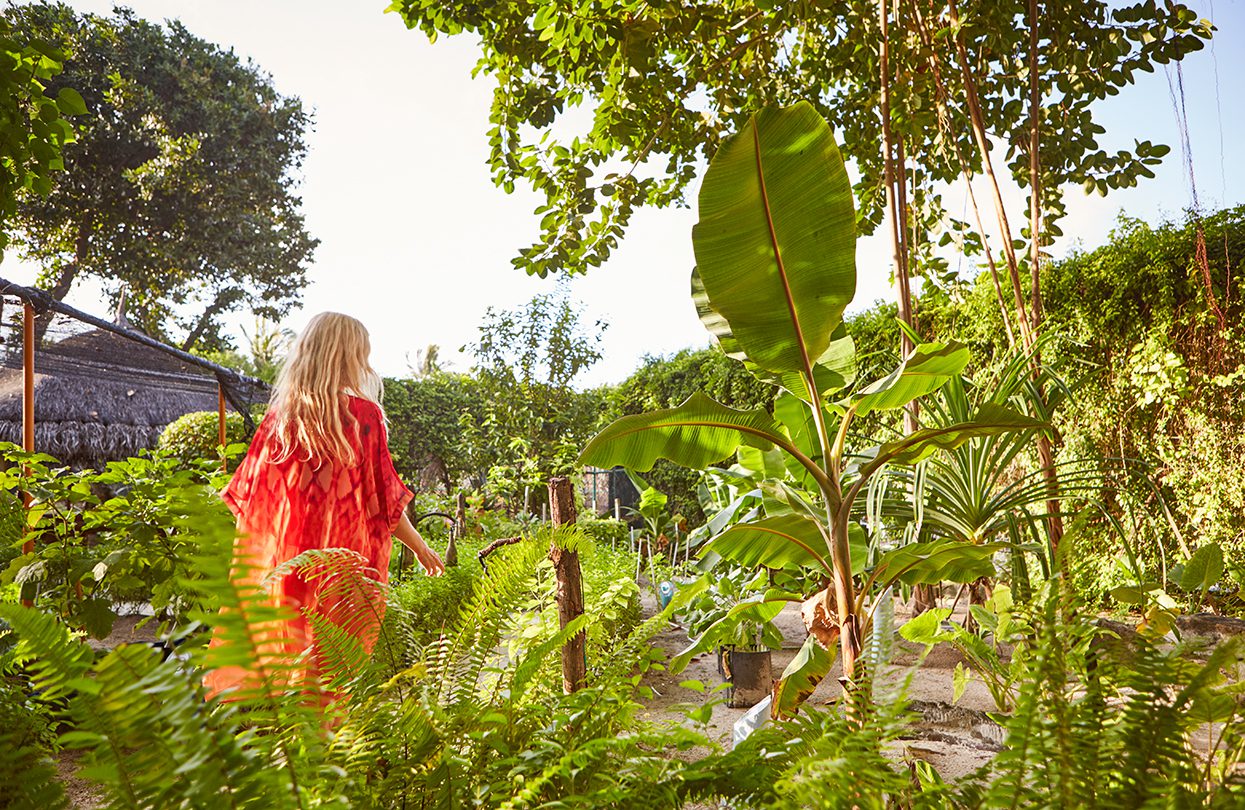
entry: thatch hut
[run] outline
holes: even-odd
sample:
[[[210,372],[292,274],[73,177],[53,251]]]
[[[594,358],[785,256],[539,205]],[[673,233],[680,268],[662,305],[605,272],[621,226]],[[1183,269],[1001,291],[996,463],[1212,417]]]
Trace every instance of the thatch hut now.
[[[137,455],[140,450],[154,447],[164,427],[187,412],[217,409],[218,387],[212,374],[161,351],[102,329],[94,329],[55,338],[49,330],[35,356],[35,448],[75,467],[101,467],[105,462]],[[21,444],[23,379],[20,333],[5,335],[4,368],[0,368],[0,440]]]

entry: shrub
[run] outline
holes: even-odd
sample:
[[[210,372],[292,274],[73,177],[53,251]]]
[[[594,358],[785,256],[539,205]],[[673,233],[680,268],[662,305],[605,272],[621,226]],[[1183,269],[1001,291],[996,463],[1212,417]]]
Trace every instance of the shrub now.
[[[183,415],[165,427],[158,440],[157,449],[185,460],[210,459],[219,458],[219,414],[214,411],[199,411]],[[249,443],[249,437],[242,415],[231,411],[226,415],[226,429],[227,445]]]
[[[600,519],[589,519],[579,519],[576,525],[596,542],[598,546],[605,546],[627,548],[629,541],[629,528],[626,522],[610,518]]]
[[[28,454],[10,444],[0,455],[8,467],[0,472],[0,499],[13,504],[16,492],[30,492],[38,505],[32,512],[28,538],[33,544],[33,552],[17,554],[0,574],[0,582],[19,586],[24,597],[37,600],[100,639],[111,631],[117,602],[149,602],[160,616],[174,619],[201,605],[184,583],[196,577],[183,504],[190,498],[205,503],[202,512],[232,530],[233,519],[224,503],[216,495],[225,478],[216,461],[189,462],[161,451],[110,463],[102,472],[72,472],[45,454]]]

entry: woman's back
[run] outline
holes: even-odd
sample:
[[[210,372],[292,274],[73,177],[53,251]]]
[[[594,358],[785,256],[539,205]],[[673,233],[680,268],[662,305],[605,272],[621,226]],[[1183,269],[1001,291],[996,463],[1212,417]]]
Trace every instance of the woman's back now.
[[[253,440],[250,450],[222,496],[238,518],[238,530],[248,537],[248,559],[261,568],[273,567],[309,549],[346,548],[359,552],[383,576],[387,570],[393,530],[412,496],[396,474],[387,447],[387,438],[381,410],[375,403],[360,397],[343,397],[342,429],[357,455],[353,461],[309,460],[306,453],[285,451],[274,430],[275,414],[266,415]]]

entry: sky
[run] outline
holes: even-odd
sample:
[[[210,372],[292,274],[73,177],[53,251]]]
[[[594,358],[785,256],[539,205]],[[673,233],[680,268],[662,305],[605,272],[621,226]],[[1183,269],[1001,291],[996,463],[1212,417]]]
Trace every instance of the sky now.
[[[487,308],[513,308],[555,285],[514,269],[509,260],[535,238],[537,196],[521,189],[508,196],[489,180],[486,136],[492,81],[469,76],[478,58],[477,42],[467,34],[432,43],[384,10],[387,0],[132,0],[127,4],[148,20],[179,19],[196,35],[249,57],[270,74],[279,93],[298,96],[315,117],[299,190],[309,232],[320,240],[301,307],[281,324],[296,330],[320,310],[343,311],[361,319],[372,333],[373,363],[384,375],[404,376],[419,350],[435,342],[451,368],[466,369],[471,361],[457,350],[474,339]],[[693,262],[690,233],[697,216],[690,208],[639,211],[610,262],[571,282],[569,292],[586,306],[585,321],[604,320],[603,360],[577,380],[579,387],[621,381],[648,355],[661,355],[710,342],[689,300],[688,278]],[[1089,248],[1103,243],[1121,211],[1149,221],[1178,216],[1191,201],[1167,79],[1161,68],[1098,107],[1102,149],[1130,148],[1135,138],[1173,146],[1154,179],[1104,198],[1068,189],[1065,237],[1051,249],[1056,257],[1078,245]],[[1245,7],[1240,0],[1196,0],[1190,5],[1219,28],[1212,45],[1186,59],[1183,69],[1195,174],[1201,203],[1209,208],[1245,202],[1245,158],[1236,146],[1245,121],[1240,77],[1245,74]],[[894,295],[889,284],[889,249],[880,236],[857,242],[858,290],[852,312]],[[106,310],[99,286],[79,285],[69,302],[97,314]],[[33,280],[35,270],[6,257],[0,273],[22,284]],[[77,10],[108,14],[112,2],[71,0]],[[1016,218],[1024,211],[1020,190],[1010,189],[1005,201]],[[952,188],[946,196],[953,209],[965,190]]]

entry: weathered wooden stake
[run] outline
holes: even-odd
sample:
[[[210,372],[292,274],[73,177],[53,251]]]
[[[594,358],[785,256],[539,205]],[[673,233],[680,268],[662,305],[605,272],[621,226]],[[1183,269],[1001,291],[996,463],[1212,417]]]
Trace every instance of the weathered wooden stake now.
[[[559,611],[560,627],[564,628],[584,611],[581,568],[578,553],[557,547],[556,543],[551,546],[550,558],[554,565],[557,586],[556,595]],[[570,693],[584,687],[586,679],[586,638],[584,632],[580,632],[567,641],[562,650],[562,666],[564,691]],[[565,477],[554,477],[548,482],[553,525],[557,527],[573,525],[576,521],[573,491],[570,480]]]
[[[458,565],[458,557],[457,540],[464,534],[466,527],[466,494],[459,490],[457,496],[454,522],[450,532],[450,537],[447,547],[444,562],[447,567],[454,567]]]

